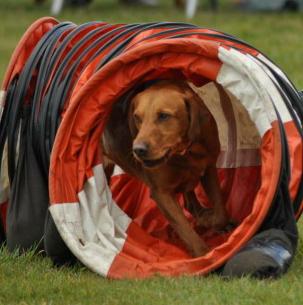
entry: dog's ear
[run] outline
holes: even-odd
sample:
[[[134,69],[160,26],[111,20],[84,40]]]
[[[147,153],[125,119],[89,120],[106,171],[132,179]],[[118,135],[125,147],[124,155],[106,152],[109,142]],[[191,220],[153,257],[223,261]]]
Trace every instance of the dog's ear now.
[[[201,134],[202,125],[204,120],[207,119],[208,113],[207,109],[205,109],[205,106],[203,102],[199,96],[189,88],[186,88],[185,93],[185,102],[188,113],[189,121],[189,125],[187,133],[188,140],[191,142],[195,142],[200,140]]]
[[[116,109],[115,114],[116,121],[122,118],[127,121],[131,136],[133,137],[137,134],[137,130],[134,122],[133,115],[134,106],[133,105],[133,100],[136,94],[137,94],[136,89],[137,88],[133,88],[127,92],[119,101],[114,109]]]
[[[135,138],[138,132],[137,127],[136,127],[133,114],[134,110],[134,99],[130,99],[129,103],[128,112],[128,123],[130,131],[132,137]]]

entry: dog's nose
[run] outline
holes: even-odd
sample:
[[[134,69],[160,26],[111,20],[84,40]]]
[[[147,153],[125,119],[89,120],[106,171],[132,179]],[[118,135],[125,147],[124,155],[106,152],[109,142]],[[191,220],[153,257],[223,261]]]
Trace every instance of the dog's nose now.
[[[135,143],[133,146],[133,151],[139,158],[143,158],[147,156],[148,152],[148,145],[145,143]]]

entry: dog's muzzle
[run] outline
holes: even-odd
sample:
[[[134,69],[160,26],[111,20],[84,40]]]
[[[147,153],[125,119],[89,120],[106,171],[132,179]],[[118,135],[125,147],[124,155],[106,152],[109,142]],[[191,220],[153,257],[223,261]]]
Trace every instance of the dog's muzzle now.
[[[169,154],[169,151],[167,151],[163,157],[156,159],[149,159],[148,156],[149,152],[148,145],[144,143],[137,143],[133,145],[133,151],[135,158],[141,162],[144,167],[149,168],[155,167],[160,164],[166,161],[167,158]]]
[[[143,143],[139,143],[133,144],[133,152],[137,158],[141,160],[145,158],[147,158],[148,154],[148,146],[147,144],[142,142]]]

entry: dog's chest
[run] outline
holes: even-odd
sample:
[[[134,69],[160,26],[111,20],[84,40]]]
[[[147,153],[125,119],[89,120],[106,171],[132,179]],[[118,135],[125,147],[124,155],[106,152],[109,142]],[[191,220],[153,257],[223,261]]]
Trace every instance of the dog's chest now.
[[[171,191],[175,193],[184,192],[194,189],[200,180],[200,178],[204,173],[204,169],[200,162],[199,166],[192,160],[183,156],[177,156],[168,161],[168,163],[164,165],[155,172],[152,175],[151,179],[153,180],[152,183],[154,185],[156,184],[159,189],[163,189],[167,191]]]

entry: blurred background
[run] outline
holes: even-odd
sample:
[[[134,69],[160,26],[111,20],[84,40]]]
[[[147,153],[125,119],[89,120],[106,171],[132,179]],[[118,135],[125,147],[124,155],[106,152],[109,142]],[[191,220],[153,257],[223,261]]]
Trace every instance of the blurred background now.
[[[54,4],[54,0],[0,0],[0,81],[2,82],[5,71],[13,51],[23,34],[34,21],[44,16],[54,16],[60,21],[71,21],[77,24],[96,20],[111,23],[135,23],[165,21],[172,21],[192,23],[202,27],[215,29],[235,36],[247,42],[265,54],[283,70],[298,89],[303,89],[303,0],[189,0],[191,5],[181,0],[87,0],[61,0]],[[299,253],[293,266],[293,271],[280,286],[274,286],[275,282],[267,281],[268,286],[261,282],[252,282],[252,286],[245,286],[244,290],[247,294],[245,304],[256,304],[254,293],[260,290],[259,298],[260,302],[272,297],[272,302],[264,304],[302,304],[303,295],[300,288],[302,284],[303,230],[303,216],[299,223],[300,238],[299,245]],[[192,290],[188,289],[193,282],[189,282],[182,292],[186,298],[193,292],[200,291],[200,283]],[[20,291],[25,287],[12,281],[11,289],[7,296],[15,295],[16,285]],[[2,274],[11,278],[15,271],[8,266],[7,273],[0,271],[0,284]],[[295,299],[295,303],[286,303],[279,299],[281,295]],[[25,280],[27,284],[32,282],[21,271],[21,278]],[[40,274],[44,273],[44,270],[38,272],[37,278],[33,285],[40,282]],[[236,290],[241,294],[243,287],[235,282]],[[221,298],[229,298],[232,293],[223,294]],[[128,292],[133,289],[131,282],[129,286],[125,286]],[[222,282],[217,282],[218,291],[220,291]],[[106,294],[111,287],[99,292]],[[118,304],[113,301],[116,296],[114,292],[111,304]],[[29,291],[29,295],[35,295],[34,289]],[[179,292],[180,286],[176,286],[176,296]],[[95,291],[99,291],[100,287],[97,282]],[[63,280],[59,276],[59,282],[60,288]],[[74,289],[66,288],[69,292],[74,293]],[[212,288],[213,281],[205,289]],[[237,303],[241,301],[236,293]],[[1,290],[0,293],[0,304],[8,304],[1,302]],[[45,290],[41,289],[41,294],[44,299],[43,293]],[[91,281],[87,284],[90,290]],[[159,285],[165,287],[160,280]],[[57,288],[53,289],[57,295]],[[73,280],[72,285],[78,280]],[[272,290],[273,285],[277,290]],[[297,298],[301,296],[301,301]],[[23,302],[19,304],[29,304]]]
[[[212,28],[231,34],[246,41],[264,53],[283,69],[299,89],[303,88],[303,58],[302,53],[303,9],[303,0],[194,0],[170,0],[0,0],[0,79],[2,80],[12,52],[22,35],[31,23],[40,17],[54,15],[60,21],[68,20],[78,24],[88,21],[100,20],[112,23],[128,23],[158,21],[177,21],[193,23],[203,27]],[[193,18],[188,18],[188,5],[186,10],[186,3],[192,5],[190,14]]]

